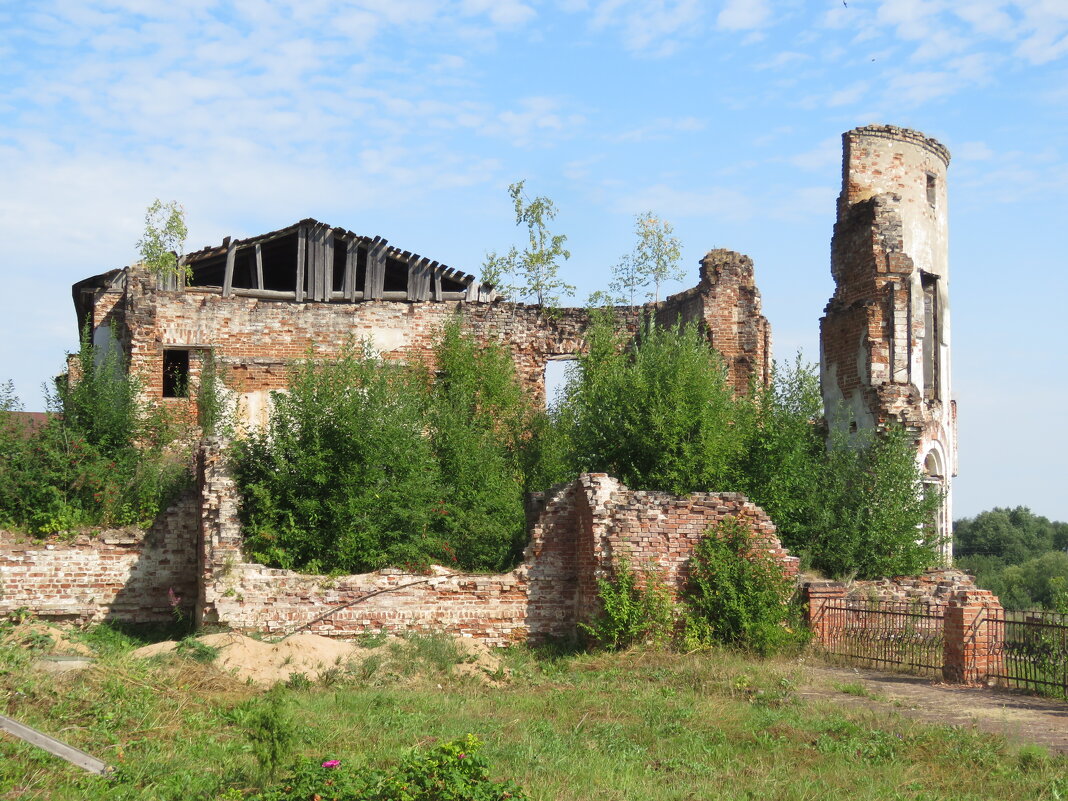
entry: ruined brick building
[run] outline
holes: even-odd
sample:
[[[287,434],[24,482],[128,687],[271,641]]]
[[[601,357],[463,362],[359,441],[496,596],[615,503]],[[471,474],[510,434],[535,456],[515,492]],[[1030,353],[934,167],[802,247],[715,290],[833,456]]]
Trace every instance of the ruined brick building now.
[[[545,362],[584,352],[588,310],[568,307],[548,315],[538,306],[508,303],[473,277],[375,239],[308,219],[281,230],[244,240],[230,240],[185,256],[191,279],[169,282],[136,265],[88,278],[74,285],[73,292],[80,328],[89,327],[97,344],[116,344],[128,355],[130,368],[144,378],[146,399],[172,404],[191,404],[206,355],[210,352],[225,368],[226,380],[239,395],[243,411],[250,419],[260,419],[270,391],[285,388],[287,365],[307,355],[330,356],[351,340],[367,340],[384,358],[405,361],[430,359],[441,328],[451,316],[460,315],[467,330],[480,340],[504,343],[512,354],[521,381],[543,396]],[[770,377],[770,328],[762,313],[750,258],[729,251],[713,250],[701,261],[699,285],[654,305],[616,309],[623,323],[634,326],[643,307],[666,325],[678,320],[698,322],[723,356],[733,386],[744,392],[751,381],[766,383]]]
[[[697,493],[684,497],[630,490],[604,474],[587,474],[530,500],[530,538],[523,562],[506,575],[465,575],[437,567],[431,577],[386,570],[360,576],[308,576],[243,561],[239,498],[220,439],[207,439],[198,446],[197,485],[144,532],[118,530],[55,545],[0,538],[0,614],[24,607],[51,618],[144,622],[170,619],[178,602],[199,621],[283,634],[304,626],[322,634],[423,629],[451,632],[497,644],[569,635],[595,610],[595,584],[624,559],[635,568],[656,570],[676,593],[684,586],[689,556],[705,530],[729,517],[744,521],[753,551],[764,551],[793,575],[798,561],[781,549],[772,520],[744,497],[730,493]],[[307,219],[287,228],[189,254],[190,280],[165,282],[136,265],[89,278],[73,286],[79,325],[101,346],[121,348],[145,383],[146,398],[194,413],[194,395],[208,354],[213,354],[250,419],[261,416],[271,390],[285,388],[287,367],[294,359],[335,354],[351,339],[369,339],[386,359],[428,360],[443,323],[456,314],[475,338],[507,344],[523,382],[543,394],[545,362],[583,352],[589,317],[581,308],[546,315],[540,308],[505,302],[474,278],[388,244]],[[912,433],[927,480],[947,489],[955,467],[955,410],[950,394],[945,147],[912,130],[871,125],[845,133],[844,179],[832,245],[832,271],[837,286],[821,324],[822,385],[828,421],[844,430],[877,429],[897,419]],[[704,256],[698,286],[645,308],[660,323],[697,321],[722,357],[737,391],[770,381],[770,335],[748,257],[718,249]],[[617,309],[623,323],[634,326],[642,308]],[[940,523],[948,532],[949,492]]]
[[[280,230],[199,250],[184,257],[191,279],[165,281],[137,266],[106,272],[73,285],[79,327],[91,329],[95,343],[122,347],[132,370],[144,378],[146,398],[190,408],[207,353],[215,356],[248,419],[262,419],[270,391],[286,387],[287,364],[306,355],[329,356],[354,339],[367,339],[387,360],[429,360],[442,324],[457,314],[476,339],[504,343],[512,353],[521,381],[543,396],[546,361],[582,354],[589,317],[585,309],[569,308],[548,316],[539,307],[507,302],[473,277],[375,238],[307,219]],[[832,245],[832,271],[837,287],[821,323],[822,386],[828,419],[835,425],[871,429],[899,419],[915,434],[919,459],[929,480],[948,490],[940,526],[949,532],[949,479],[955,472],[955,408],[950,397],[946,176],[949,152],[939,143],[914,131],[888,126],[870,126],[845,133],[843,183]],[[698,286],[643,308],[665,325],[678,320],[698,322],[724,359],[732,385],[739,391],[770,381],[771,337],[748,256],[716,249],[702,258]],[[624,323],[634,326],[643,307],[617,309]]]
[[[942,144],[914,130],[872,125],[844,133],[843,181],[832,242],[831,270],[837,286],[821,321],[821,381],[827,421],[840,428],[880,429],[892,421],[900,422],[915,438],[918,458],[928,482],[945,493],[937,526],[944,536],[946,560],[950,558],[951,507],[950,480],[957,473],[956,406],[951,397],[947,182],[949,152]]]

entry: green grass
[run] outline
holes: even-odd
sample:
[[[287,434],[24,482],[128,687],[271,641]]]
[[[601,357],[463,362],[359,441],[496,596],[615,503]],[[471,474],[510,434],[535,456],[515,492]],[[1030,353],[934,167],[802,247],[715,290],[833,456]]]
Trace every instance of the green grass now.
[[[477,734],[495,778],[515,778],[535,800],[556,801],[707,799],[872,799],[930,801],[949,799],[1068,799],[1068,760],[1033,747],[1014,748],[998,737],[911,722],[890,711],[869,712],[797,699],[796,689],[804,680],[803,667],[788,662],[762,661],[727,652],[681,655],[654,652],[593,655],[516,650],[507,656],[512,678],[496,688],[450,671],[448,646],[417,638],[402,648],[376,650],[373,670],[364,662],[333,675],[328,683],[283,691],[296,746],[290,755],[382,766],[393,763],[409,748]],[[0,799],[239,799],[265,781],[248,736],[249,712],[264,702],[263,693],[188,657],[136,663],[109,636],[97,635],[110,646],[93,669],[61,678],[33,673],[26,652],[0,648],[0,693],[7,713],[119,766],[114,780],[89,777],[67,764],[5,736],[0,739]]]

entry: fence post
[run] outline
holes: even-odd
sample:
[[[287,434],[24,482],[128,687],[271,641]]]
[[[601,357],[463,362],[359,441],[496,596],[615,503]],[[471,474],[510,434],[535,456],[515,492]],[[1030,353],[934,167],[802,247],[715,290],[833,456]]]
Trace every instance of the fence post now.
[[[1002,648],[994,639],[1002,637],[1002,627],[996,624],[1002,615],[1002,608],[996,596],[988,590],[974,589],[963,589],[957,591],[949,600],[944,612],[944,635],[943,676],[946,681],[967,684],[985,684],[990,676],[998,672],[996,663],[1000,658]]]
[[[832,628],[830,621],[825,613],[825,607],[828,602],[842,600],[846,595],[846,589],[844,584],[836,582],[824,581],[811,581],[803,584],[802,589],[806,610],[806,621],[815,639],[821,646],[828,647],[832,645]]]

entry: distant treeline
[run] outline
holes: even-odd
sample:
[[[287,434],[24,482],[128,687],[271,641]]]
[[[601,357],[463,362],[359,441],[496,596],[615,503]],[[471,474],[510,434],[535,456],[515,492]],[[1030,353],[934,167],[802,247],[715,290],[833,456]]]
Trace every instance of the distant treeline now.
[[[1013,509],[997,508],[954,522],[954,552],[956,566],[975,575],[978,584],[998,595],[1003,605],[1009,609],[1044,608],[1068,612],[1068,523],[1049,520],[1022,506]]]

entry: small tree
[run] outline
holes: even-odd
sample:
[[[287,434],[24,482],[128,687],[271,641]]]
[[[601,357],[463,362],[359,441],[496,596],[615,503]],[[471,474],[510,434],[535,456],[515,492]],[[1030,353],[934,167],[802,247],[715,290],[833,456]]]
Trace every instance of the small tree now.
[[[483,269],[482,280],[495,286],[505,293],[514,293],[531,299],[540,306],[551,308],[558,306],[562,295],[573,295],[575,287],[560,279],[560,261],[570,259],[570,252],[564,247],[567,237],[563,235],[552,235],[547,226],[548,221],[555,219],[558,210],[549,198],[540,195],[530,200],[523,192],[525,181],[519,181],[510,185],[509,192],[514,204],[517,226],[525,225],[528,232],[528,247],[520,252],[514,245],[503,257],[494,252],[488,254]],[[510,280],[515,280],[514,285],[506,282]]]
[[[635,217],[635,232],[637,240],[633,251],[622,258],[613,268],[614,279],[609,286],[621,302],[633,305],[636,292],[652,284],[654,288],[651,296],[654,301],[658,301],[662,284],[669,280],[680,280],[685,276],[681,266],[681,244],[673,234],[673,227],[667,222],[659,218],[650,210]]]
[[[175,200],[163,204],[158,198],[146,209],[144,234],[138,243],[139,254],[142,262],[161,277],[176,276],[187,276],[187,269],[180,269],[179,265],[188,231],[185,221],[185,211]]]

